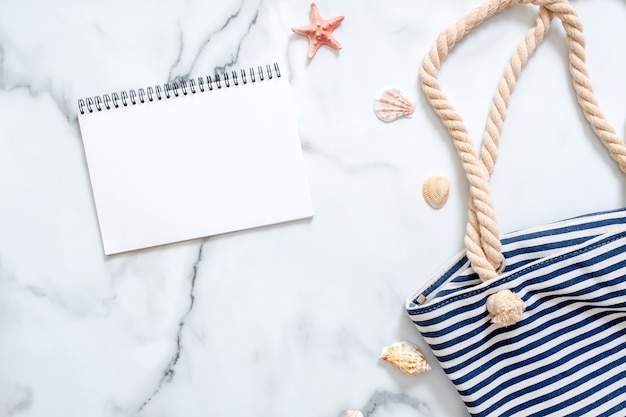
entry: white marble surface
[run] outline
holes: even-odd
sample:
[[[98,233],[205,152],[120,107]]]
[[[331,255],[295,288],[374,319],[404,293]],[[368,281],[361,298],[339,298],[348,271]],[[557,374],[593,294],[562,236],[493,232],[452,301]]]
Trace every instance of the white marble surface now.
[[[308,22],[309,2],[280,0],[150,1],[3,0],[0,11],[0,417],[92,416],[97,417],[146,416],[340,416],[345,409],[361,409],[366,417],[467,415],[457,395],[404,313],[404,299],[461,248],[468,187],[447,136],[423,98],[417,84],[419,63],[440,30],[480,1],[318,1],[322,17],[347,16],[334,33],[344,49],[321,48],[311,61],[306,58],[307,42],[289,29]],[[103,255],[76,115],[76,100],[85,96],[156,84],[179,77],[208,74],[216,67],[245,67],[276,60],[287,66],[294,93],[303,148],[316,214],[311,220],[108,257]],[[492,186],[501,230],[508,231],[597,210],[625,205],[624,180],[590,131],[575,103],[567,71],[565,41],[557,24],[523,74],[512,101]],[[518,6],[502,14],[464,39],[444,64],[440,80],[476,138],[480,138],[495,85],[512,50],[533,21],[532,6]],[[599,100],[609,120],[623,135],[626,115],[626,4],[620,0],[575,0],[587,35],[589,68]],[[415,378],[402,375],[378,359],[381,347],[403,339],[423,347],[435,370]],[[414,117],[384,125],[372,113],[372,100],[379,88],[396,84],[418,103]],[[434,172],[452,179],[451,201],[440,211],[431,210],[420,197],[421,181]]]

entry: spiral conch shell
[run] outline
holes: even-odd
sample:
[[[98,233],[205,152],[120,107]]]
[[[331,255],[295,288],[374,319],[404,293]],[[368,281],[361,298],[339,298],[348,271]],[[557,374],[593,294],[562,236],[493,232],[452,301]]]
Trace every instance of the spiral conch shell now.
[[[440,175],[432,175],[423,182],[422,189],[422,195],[427,204],[434,209],[440,209],[445,205],[448,199],[450,187],[450,181],[446,178]]]
[[[363,412],[361,412],[357,410],[347,410],[344,416],[345,417],[364,417],[362,413]]]
[[[410,376],[414,376],[432,370],[431,366],[426,361],[422,353],[417,348],[406,342],[398,342],[384,348],[381,354],[380,358],[392,364],[399,370]]]
[[[379,92],[374,101],[374,112],[379,119],[385,122],[391,122],[401,117],[411,117],[415,107],[414,103],[406,97],[405,93],[399,87],[387,87]]]

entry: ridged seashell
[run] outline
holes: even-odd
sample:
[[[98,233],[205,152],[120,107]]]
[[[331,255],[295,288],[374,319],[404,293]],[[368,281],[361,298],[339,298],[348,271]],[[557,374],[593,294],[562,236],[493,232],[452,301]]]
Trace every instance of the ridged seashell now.
[[[432,370],[431,366],[426,361],[422,353],[415,347],[406,342],[398,342],[384,348],[381,354],[380,358],[392,364],[399,370],[410,376],[414,376]]]
[[[410,117],[414,111],[415,105],[412,101],[407,98],[405,94],[400,88],[394,87],[388,87],[380,91],[374,101],[374,112],[379,119],[385,122],[391,122],[401,117]]]
[[[364,417],[361,411],[355,410],[347,410],[345,414],[345,417]]]
[[[448,199],[450,187],[450,181],[445,177],[438,175],[429,176],[423,183],[422,188],[422,195],[427,204],[434,209],[440,209],[445,205]]]

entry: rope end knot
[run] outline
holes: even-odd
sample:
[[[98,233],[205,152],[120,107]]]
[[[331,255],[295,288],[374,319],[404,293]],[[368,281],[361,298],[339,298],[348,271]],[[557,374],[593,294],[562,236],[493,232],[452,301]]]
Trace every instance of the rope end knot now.
[[[514,293],[507,289],[493,294],[488,297],[486,306],[488,311],[493,317],[492,322],[506,327],[516,324],[521,319],[526,307],[523,301]]]

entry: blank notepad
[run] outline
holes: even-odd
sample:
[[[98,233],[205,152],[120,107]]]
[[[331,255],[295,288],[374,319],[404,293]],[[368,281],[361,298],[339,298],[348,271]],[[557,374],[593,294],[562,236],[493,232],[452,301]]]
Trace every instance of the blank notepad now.
[[[105,254],[111,254],[311,217],[313,212],[288,78],[275,66],[222,74],[160,86],[79,100],[79,121]]]

